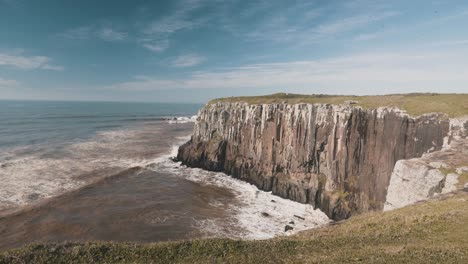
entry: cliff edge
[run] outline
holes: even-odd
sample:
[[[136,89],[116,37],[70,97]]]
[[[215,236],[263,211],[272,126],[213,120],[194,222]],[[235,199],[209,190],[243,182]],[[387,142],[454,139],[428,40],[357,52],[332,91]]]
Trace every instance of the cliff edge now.
[[[338,220],[348,218],[351,214],[388,208],[387,196],[391,180],[396,182],[390,189],[392,195],[404,189],[402,184],[405,180],[396,181],[395,171],[406,171],[404,164],[394,168],[398,161],[422,158],[430,153],[436,153],[448,150],[455,142],[461,150],[466,149],[466,134],[450,136],[453,124],[452,113],[433,112],[414,116],[403,110],[397,104],[374,108],[368,104],[373,101],[366,97],[339,97],[327,96],[309,97],[303,104],[296,95],[293,102],[288,102],[288,98],[281,102],[276,102],[276,94],[274,100],[263,103],[256,98],[221,100],[211,102],[201,109],[190,141],[179,148],[178,159],[188,166],[223,172],[256,185],[259,189],[270,191],[279,196],[303,203],[309,203],[320,209],[333,219]],[[462,155],[454,166],[458,168],[468,161],[466,153]],[[444,185],[446,179],[453,182],[452,176],[448,177],[438,175],[437,184]],[[429,194],[442,193],[443,186],[438,189],[431,185]],[[459,127],[468,127],[468,119],[461,119]],[[468,103],[458,108],[456,113],[465,111]],[[396,201],[394,207],[401,207],[406,203]],[[427,163],[434,163],[433,159],[427,158]],[[446,169],[450,167],[445,163],[442,167]]]

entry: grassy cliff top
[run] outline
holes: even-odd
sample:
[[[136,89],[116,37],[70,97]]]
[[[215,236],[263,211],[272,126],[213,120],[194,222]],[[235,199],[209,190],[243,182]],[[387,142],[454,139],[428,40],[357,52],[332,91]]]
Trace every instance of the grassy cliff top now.
[[[465,263],[468,259],[468,193],[461,192],[450,197],[417,204],[389,212],[375,212],[356,216],[332,226],[307,231],[294,236],[258,241],[237,241],[226,239],[212,239],[139,245],[128,243],[111,243],[97,242],[82,244],[70,243],[59,245],[35,245],[2,253],[0,253],[0,263],[425,263]]]
[[[385,106],[394,106],[407,111],[410,115],[417,116],[425,113],[436,112],[440,112],[445,113],[452,117],[468,115],[468,94],[435,94],[431,93],[417,94],[401,94],[389,95],[367,96],[349,96],[327,95],[306,95],[296,94],[278,93],[273,95],[244,97],[233,97],[216,99],[209,102],[209,104],[220,102],[245,102],[249,104],[286,103],[290,104],[303,103],[341,104],[347,101],[357,101],[355,105],[360,106],[366,109],[372,109]]]

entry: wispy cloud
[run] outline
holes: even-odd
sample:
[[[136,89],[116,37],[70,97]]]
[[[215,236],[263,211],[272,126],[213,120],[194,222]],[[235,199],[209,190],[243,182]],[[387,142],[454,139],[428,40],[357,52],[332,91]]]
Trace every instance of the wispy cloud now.
[[[50,64],[51,58],[44,56],[26,56],[19,54],[15,54],[13,55],[0,53],[0,66],[8,66],[17,68],[22,69],[36,69],[49,70],[60,71],[64,70],[63,66],[56,65]]]
[[[242,38],[249,41],[263,41],[286,42],[293,43],[299,45],[319,42],[325,39],[332,39],[337,37],[341,34],[353,31],[357,32],[368,29],[369,25],[400,15],[400,12],[391,10],[389,6],[382,1],[348,1],[330,6],[324,5],[317,6],[313,1],[297,1],[296,4],[285,8],[273,1],[264,1],[253,4],[247,12],[243,12],[239,15],[233,16],[231,8],[227,8],[221,19],[223,22],[223,28],[229,32]],[[252,25],[249,27],[245,27],[245,21],[249,21]]]
[[[401,30],[399,30],[395,28],[391,28],[389,29],[385,29],[377,31],[372,32],[360,33],[359,33],[351,40],[356,41],[366,41],[371,40],[388,37],[392,35],[392,34],[396,34],[401,33]]]
[[[181,1],[175,11],[171,14],[163,17],[159,19],[153,21],[144,29],[144,33],[150,34],[173,33],[180,30],[185,29],[189,29],[194,27],[203,23],[201,19],[194,19],[196,20],[190,18],[190,13],[198,8],[202,5],[203,1],[197,0],[184,0],[186,1]]]
[[[145,38],[147,39],[140,39],[139,41],[143,47],[151,51],[156,52],[161,52],[165,50],[169,47],[169,43],[170,43],[168,39],[154,40],[150,38]]]
[[[5,78],[0,77],[0,88],[7,88],[17,86],[19,85],[19,82],[15,80],[3,79]]]
[[[175,67],[189,67],[198,65],[205,61],[206,58],[202,56],[195,54],[185,54],[187,55],[182,55],[178,57],[172,62],[172,66]]]
[[[126,39],[128,35],[127,33],[118,31],[112,28],[108,27],[102,27],[97,33],[99,37],[103,40],[110,41],[121,41]]]
[[[90,38],[91,34],[92,28],[88,26],[83,26],[81,27],[73,28],[68,30],[64,32],[59,34],[59,36],[71,39],[78,40],[82,40]]]
[[[186,29],[190,29],[194,27],[199,23],[192,21],[186,20],[183,16],[179,14],[181,12],[177,12],[175,15],[163,18],[161,20],[153,21],[144,31],[144,33],[149,35],[156,34],[168,34],[173,33],[180,30]]]
[[[384,12],[380,14],[372,15],[358,15],[323,24],[318,26],[315,31],[320,34],[334,34],[355,29],[361,27],[367,26],[371,23],[383,20],[387,18],[395,16],[399,14],[399,12],[389,11],[388,12]]]
[[[456,40],[451,40],[436,42],[435,42],[430,45],[438,47],[443,46],[457,46],[464,45],[468,46],[468,39],[460,39]]]
[[[468,72],[468,53],[460,53],[456,52],[448,53],[413,53],[403,52],[401,53],[370,53],[319,60],[244,65],[239,67],[203,72],[194,72],[185,78],[177,79],[164,79],[145,76],[140,76],[132,81],[116,84],[107,88],[132,91],[142,91],[177,88],[192,89],[212,88],[223,89],[250,88],[269,88],[280,87],[284,89],[295,89],[295,91],[329,93],[342,93],[346,88],[349,94],[359,94],[372,92],[383,93],[417,91],[460,91],[464,89],[468,79],[466,72]],[[374,87],[379,87],[378,92]]]
[[[316,7],[315,3],[311,1],[304,1],[298,0],[294,5],[290,5],[286,8],[277,1],[251,1],[247,7],[238,14],[236,11],[236,2],[228,2],[224,4],[224,8],[219,11],[219,23],[223,29],[232,34],[248,41],[278,41],[278,42],[295,40],[301,33],[303,33],[317,23],[316,19],[322,16],[324,12],[323,8]],[[248,28],[244,25],[248,23]]]
[[[128,33],[115,29],[109,26],[83,26],[81,27],[73,28],[66,31],[58,35],[69,39],[77,40],[100,39],[104,41],[122,41],[128,38]]]
[[[144,36],[140,42],[142,46],[151,51],[160,52],[168,48],[171,34],[172,34],[178,31],[192,29],[205,23],[207,21],[202,18],[195,18],[190,16],[192,12],[203,5],[203,0],[185,0],[179,2],[176,10],[169,14],[158,19],[151,21],[148,25],[143,28],[142,33]]]

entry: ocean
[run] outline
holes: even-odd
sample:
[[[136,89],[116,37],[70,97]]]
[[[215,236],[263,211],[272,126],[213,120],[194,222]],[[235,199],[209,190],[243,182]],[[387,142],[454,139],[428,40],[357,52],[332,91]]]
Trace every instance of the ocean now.
[[[101,241],[151,242],[208,237],[226,237],[240,239],[263,239],[281,235],[289,235],[298,231],[324,225],[329,221],[325,215],[311,206],[290,201],[259,190],[254,186],[221,173],[210,172],[194,168],[188,168],[170,159],[176,155],[178,146],[189,140],[200,104],[88,102],[4,101],[0,101],[0,238],[0,250],[21,246],[32,242]],[[294,227],[293,231],[283,232],[286,224]]]

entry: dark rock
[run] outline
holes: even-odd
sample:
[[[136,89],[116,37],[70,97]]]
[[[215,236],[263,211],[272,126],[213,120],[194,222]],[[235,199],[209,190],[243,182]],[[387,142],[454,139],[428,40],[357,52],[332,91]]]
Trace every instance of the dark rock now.
[[[30,200],[33,201],[37,200],[40,196],[41,195],[37,193],[33,193],[31,194],[30,194],[26,197]]]
[[[305,218],[297,215],[295,215],[293,216],[299,219],[304,220],[305,220]]]
[[[284,231],[285,232],[290,231],[288,230],[293,230],[294,228],[288,225],[286,225]]]
[[[294,221],[290,221],[289,224],[294,225],[296,223]]]
[[[271,202],[276,203],[276,201],[275,200],[271,200]]]
[[[0,164],[0,168],[6,168],[12,165],[10,164],[12,163],[2,163],[4,164]]]
[[[260,214],[264,217],[270,217],[270,214],[266,213],[267,212],[263,212]]]

